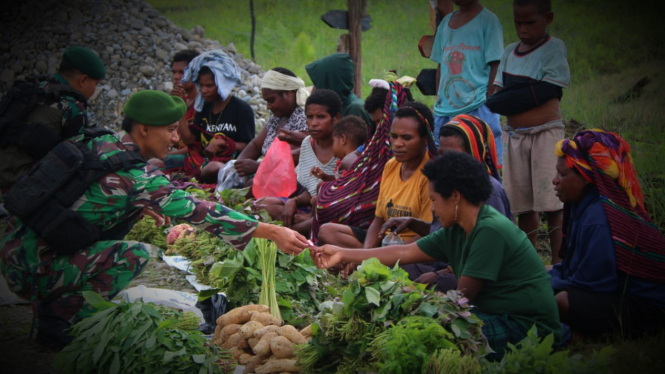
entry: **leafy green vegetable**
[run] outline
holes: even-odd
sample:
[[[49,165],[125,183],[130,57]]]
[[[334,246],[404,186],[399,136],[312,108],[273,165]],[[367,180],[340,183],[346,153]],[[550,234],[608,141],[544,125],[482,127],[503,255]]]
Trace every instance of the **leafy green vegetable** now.
[[[379,334],[370,344],[370,350],[379,372],[388,374],[415,373],[421,373],[424,367],[434,352],[439,348],[451,349],[456,347],[452,344],[453,335],[445,330],[438,321],[430,317],[418,316],[411,316],[403,319],[394,326]]]
[[[62,369],[64,373],[164,373],[232,373],[235,368],[234,361],[228,351],[209,344],[204,336],[197,330],[199,321],[193,313],[182,313],[176,310],[141,302],[114,304],[103,300],[100,296],[89,292],[84,292],[84,297],[93,307],[99,310],[91,316],[72,326],[73,342],[62,350],[56,360],[56,365]]]
[[[150,243],[160,248],[165,249],[167,248],[166,237],[168,231],[171,227],[161,226],[156,226],[155,220],[149,216],[144,216],[142,219],[136,222],[130,231],[125,237],[125,240],[133,240],[145,243]]]
[[[476,358],[468,355],[464,356],[456,349],[449,349],[440,349],[432,355],[423,372],[425,374],[481,374],[481,366]]]
[[[397,265],[391,269],[381,264],[377,258],[365,260],[350,277],[348,285],[340,290],[341,301],[329,301],[322,303],[318,322],[312,325],[312,339],[296,351],[298,362],[304,372],[343,373],[354,373],[358,370],[375,370],[379,366],[377,361],[381,354],[376,352],[369,358],[368,348],[378,349],[377,343],[372,343],[374,339],[408,316],[420,316],[433,318],[442,326],[440,330],[445,332],[445,339],[466,354],[481,356],[486,352],[491,352],[481,330],[482,321],[472,314],[466,298],[456,291],[450,291],[446,296],[427,289],[425,285],[412,282],[408,278],[408,274]],[[420,366],[424,365],[426,361],[423,357]],[[441,342],[445,348],[448,343]]]
[[[508,344],[509,350],[499,363],[490,362],[484,359],[481,361],[483,374],[506,373],[541,373],[545,374],[570,373],[600,374],[608,372],[614,350],[611,346],[607,346],[598,351],[594,350],[591,356],[587,359],[580,355],[568,356],[568,351],[553,352],[554,336],[551,334],[541,340],[538,336],[535,324],[528,332],[526,337],[516,345]]]

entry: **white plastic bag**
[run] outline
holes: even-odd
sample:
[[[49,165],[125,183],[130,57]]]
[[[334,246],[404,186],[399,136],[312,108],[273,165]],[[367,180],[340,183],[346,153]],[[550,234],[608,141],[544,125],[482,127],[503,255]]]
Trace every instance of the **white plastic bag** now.
[[[218,172],[217,182],[216,193],[219,194],[224,190],[229,189],[236,189],[244,187],[246,179],[245,177],[240,177],[236,170],[234,165],[236,160],[231,160],[224,165]]]
[[[140,285],[122,291],[119,295],[122,299],[129,302],[133,302],[137,299],[141,299],[146,303],[150,302],[157,305],[161,305],[183,311],[190,311],[200,318],[201,323],[205,322],[202,312],[195,306],[197,302],[198,298],[197,294],[165,289],[150,288]]]

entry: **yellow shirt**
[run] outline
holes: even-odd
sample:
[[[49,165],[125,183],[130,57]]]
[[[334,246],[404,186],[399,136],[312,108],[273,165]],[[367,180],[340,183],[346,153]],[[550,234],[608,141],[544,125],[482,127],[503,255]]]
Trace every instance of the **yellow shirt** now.
[[[425,163],[429,161],[429,157],[427,153],[418,168],[408,180],[402,181],[400,175],[400,170],[402,163],[398,162],[393,158],[387,162],[384,168],[376,209],[375,216],[380,217],[387,221],[390,217],[414,217],[427,222],[432,222],[431,201],[429,197],[428,186],[429,182],[427,178],[422,174],[421,170]],[[416,234],[412,231],[407,229],[399,233],[403,240],[412,239]]]

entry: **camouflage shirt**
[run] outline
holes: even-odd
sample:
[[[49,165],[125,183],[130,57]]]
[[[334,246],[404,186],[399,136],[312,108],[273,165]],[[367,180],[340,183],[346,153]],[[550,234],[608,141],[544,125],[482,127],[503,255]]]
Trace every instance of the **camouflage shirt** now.
[[[210,201],[199,200],[186,192],[175,188],[165,176],[155,167],[146,164],[137,168],[110,173],[89,187],[84,194],[69,208],[76,211],[89,221],[95,224],[102,230],[108,230],[144,208],[178,220],[186,221],[200,229],[214,234],[237,249],[243,249],[249,241],[258,224],[256,220],[227,208],[220,204]],[[4,245],[15,238],[21,237],[23,250],[27,250],[23,261],[34,266],[51,250],[36,243],[41,241],[35,232],[21,225],[19,219],[13,217],[8,227],[14,228],[0,246],[0,251],[5,251]],[[102,161],[116,153],[130,150],[139,151],[131,136],[122,130],[114,135],[107,135],[90,140],[87,145],[97,153]],[[4,253],[2,257],[8,257],[12,255]],[[38,248],[39,254],[35,253],[34,249]]]

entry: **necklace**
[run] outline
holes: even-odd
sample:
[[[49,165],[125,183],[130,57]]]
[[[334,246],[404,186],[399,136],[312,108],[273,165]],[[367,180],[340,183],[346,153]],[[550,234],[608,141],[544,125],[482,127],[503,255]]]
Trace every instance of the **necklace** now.
[[[222,106],[218,114],[217,115],[215,122],[212,121],[213,117],[214,107],[214,105],[211,107],[208,120],[209,126],[211,126],[216,125],[220,118],[224,110],[230,101],[230,100],[232,96],[230,93],[224,101],[223,100]]]

